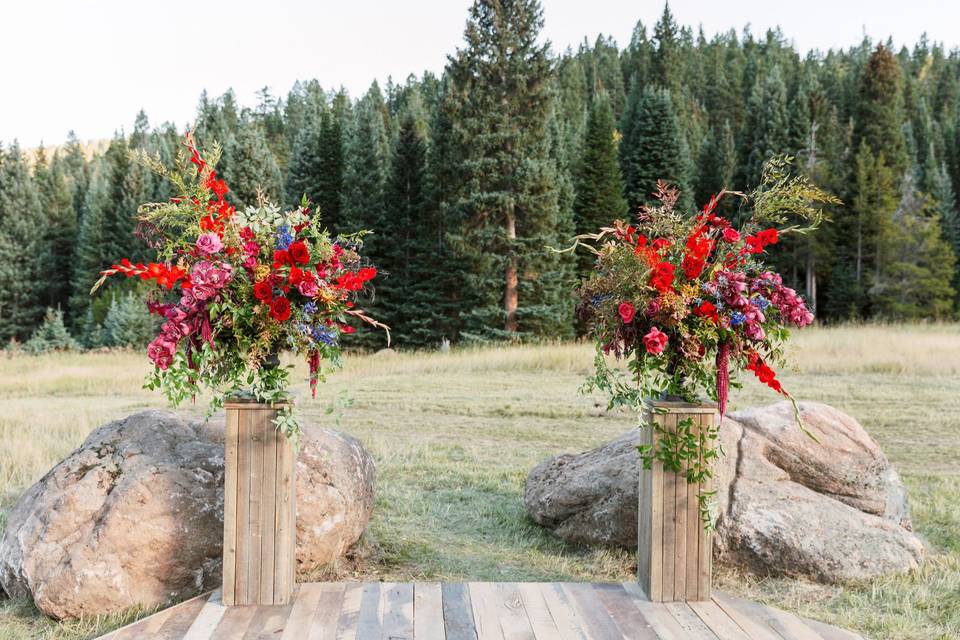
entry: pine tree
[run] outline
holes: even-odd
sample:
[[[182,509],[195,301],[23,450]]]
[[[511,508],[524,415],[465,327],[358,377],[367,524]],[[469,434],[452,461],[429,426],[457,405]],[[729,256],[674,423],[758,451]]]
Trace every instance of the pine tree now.
[[[623,135],[620,145],[620,159],[624,180],[626,201],[632,213],[641,205],[652,201],[658,180],[665,180],[680,189],[682,195],[681,204],[688,207],[692,200],[688,179],[690,162],[689,153],[674,110],[670,92],[664,89],[641,89],[635,84],[632,88],[621,127]]]
[[[130,292],[113,297],[103,324],[103,337],[105,346],[127,348],[139,348],[144,346],[154,338],[157,332],[157,318],[149,313],[143,301],[142,297]]]
[[[902,74],[898,61],[887,47],[881,44],[872,53],[861,76],[858,91],[854,142],[858,148],[863,141],[875,157],[883,153],[886,164],[898,179],[908,167],[906,144],[902,129],[903,118]]]
[[[257,201],[257,192],[260,188],[269,199],[279,202],[283,183],[280,168],[269,145],[261,123],[249,115],[241,118],[236,135],[230,138],[224,149],[224,158],[222,173],[231,189],[229,197],[240,207],[255,205]]]
[[[656,47],[653,59],[653,81],[656,85],[669,89],[676,97],[680,94],[683,71],[683,63],[680,50],[680,30],[669,8],[669,3],[665,2],[663,12],[660,19],[655,26],[653,37]]]
[[[334,96],[330,109],[324,111],[319,134],[319,171],[315,194],[317,206],[326,225],[334,231],[342,231],[343,225],[342,196],[344,192],[344,133],[346,124],[352,115],[348,96],[342,91]]]
[[[96,281],[101,270],[105,269],[117,259],[115,254],[109,254],[104,231],[104,212],[109,206],[109,167],[105,158],[100,158],[92,168],[89,188],[86,193],[79,218],[77,240],[72,257],[73,269],[71,285],[72,292],[70,300],[71,315],[76,325],[79,319],[85,317],[90,305],[90,289]]]
[[[34,181],[29,171],[26,160],[18,145],[14,143],[8,150],[0,150],[0,341],[6,342],[13,338],[22,339],[30,334],[43,315],[42,291],[45,284],[41,260],[44,219],[41,201]]]
[[[624,186],[618,159],[618,142],[613,113],[608,96],[601,91],[594,99],[590,108],[583,145],[583,152],[576,170],[576,197],[574,207],[577,234],[594,233],[603,226],[608,226],[615,220],[624,217],[628,210],[623,195]],[[592,268],[593,260],[589,255],[581,255],[579,268],[580,274],[585,274]]]
[[[536,42],[543,24],[541,6],[534,0],[476,0],[471,7],[465,33],[466,46],[450,59],[448,68],[453,96],[458,101],[454,126],[463,181],[456,203],[463,224],[457,244],[470,269],[467,287],[473,298],[465,310],[465,333],[470,337],[516,337],[522,333],[540,333],[548,324],[557,329],[571,326],[572,312],[570,300],[558,301],[559,289],[565,286],[550,278],[563,268],[543,248],[559,245],[557,231],[561,219],[556,184],[556,162],[551,156],[550,120],[553,100],[548,83],[552,73],[547,45]]]
[[[42,324],[34,331],[31,337],[24,345],[24,350],[33,354],[38,354],[53,351],[68,351],[80,349],[80,345],[69,333],[64,323],[63,314],[60,309],[47,308]]]
[[[385,208],[390,225],[389,237],[378,245],[374,260],[385,276],[377,293],[379,316],[394,329],[393,335],[398,346],[422,347],[433,341],[429,331],[429,316],[423,315],[436,293],[431,290],[432,273],[436,270],[435,258],[430,249],[431,229],[425,227],[426,189],[426,145],[419,122],[408,112],[402,119],[397,143],[393,152],[389,177],[386,186]]]
[[[787,108],[787,90],[779,67],[774,67],[766,76],[757,78],[750,97],[744,137],[745,143],[744,155],[746,162],[744,169],[744,185],[755,185],[759,183],[763,166],[770,157],[789,151],[789,122]]]
[[[72,262],[69,258],[77,241],[77,223],[73,200],[73,194],[69,181],[68,169],[64,164],[59,155],[55,155],[52,162],[48,164],[42,147],[37,153],[34,169],[34,175],[45,219],[43,230],[40,262],[45,266],[46,282],[43,288],[42,303],[48,307],[66,306],[70,295],[72,276]]]
[[[376,234],[386,234],[383,201],[389,156],[388,137],[384,119],[385,104],[378,84],[374,82],[366,94],[356,105],[354,118],[345,149],[344,193],[342,200],[342,215],[341,230],[350,233],[365,229],[371,230]],[[379,238],[375,236],[370,239],[370,245],[375,246]]]

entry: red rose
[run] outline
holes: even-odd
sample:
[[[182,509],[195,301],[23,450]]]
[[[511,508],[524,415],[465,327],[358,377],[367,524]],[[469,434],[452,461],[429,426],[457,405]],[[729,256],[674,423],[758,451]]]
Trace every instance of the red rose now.
[[[672,288],[672,283],[674,276],[675,269],[673,265],[665,261],[657,264],[651,275],[651,284],[662,293],[668,291]]]
[[[624,302],[619,305],[618,311],[620,316],[622,320],[625,324],[629,324],[634,319],[635,313],[635,307],[629,302]]]
[[[295,286],[299,284],[303,278],[304,272],[298,267],[292,265],[288,278],[288,283],[293,286]]]
[[[310,254],[306,244],[302,241],[296,241],[289,246],[288,251],[291,261],[300,264],[307,264],[310,260]]]
[[[723,232],[722,236],[725,241],[729,243],[734,243],[740,241],[740,235],[738,231],[732,228],[726,228]]]
[[[273,319],[282,322],[288,320],[291,314],[290,301],[283,297],[276,297],[271,303],[270,314]]]
[[[714,304],[708,301],[705,301],[694,310],[695,315],[710,319],[715,323],[719,322],[718,310]]]
[[[253,289],[254,298],[262,302],[269,302],[272,298],[272,286],[269,281],[263,280],[265,281],[260,281],[254,284]]]
[[[658,355],[664,351],[668,341],[668,336],[656,327],[654,327],[644,336],[643,341],[647,352],[653,355]]]
[[[290,263],[290,257],[287,250],[275,250],[273,260],[275,269],[283,266]]]

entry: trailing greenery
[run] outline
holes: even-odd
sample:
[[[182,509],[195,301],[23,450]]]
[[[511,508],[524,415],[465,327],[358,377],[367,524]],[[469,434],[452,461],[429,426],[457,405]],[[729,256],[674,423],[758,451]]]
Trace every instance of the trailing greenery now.
[[[960,273],[955,257],[960,249],[960,55],[924,38],[907,48],[864,40],[845,49],[803,55],[782,31],[707,34],[677,23],[667,6],[655,25],[637,24],[627,44],[602,35],[557,55],[543,43],[541,7],[535,0],[476,0],[469,12],[463,43],[439,77],[431,73],[371,87],[358,100],[334,90],[339,78],[299,82],[282,98],[263,88],[254,105],[241,106],[231,90],[218,97],[202,93],[191,129],[203,147],[223,146],[222,172],[234,188],[228,197],[235,206],[255,203],[258,188],[293,207],[305,194],[335,234],[370,227],[369,249],[374,259],[405,256],[364,306],[393,316],[399,348],[430,347],[444,340],[556,338],[573,333],[571,288],[590,263],[543,252],[548,244],[629,213],[651,198],[657,178],[681,187],[681,205],[704,201],[724,187],[742,190],[758,181],[764,160],[781,153],[796,156],[798,169],[847,204],[829,207],[823,230],[815,236],[792,236],[770,251],[788,285],[804,293],[821,320],[956,318]],[[130,151],[143,150],[170,164],[183,134],[167,123],[153,127],[142,112],[131,131],[109,141],[101,152],[87,154],[73,135],[63,147],[25,152],[13,143],[0,148],[0,341],[26,340],[42,321],[45,307],[61,307],[68,327],[83,337],[88,317],[90,284],[115,255],[146,256],[151,230],[136,222],[136,203],[170,198],[171,187],[129,159]],[[419,150],[412,151],[408,120],[413,118]],[[737,216],[735,202],[720,205],[724,216]],[[359,346],[380,348],[380,338],[369,337]],[[103,323],[106,309],[94,309],[95,324]],[[391,286],[404,293],[389,301]]]

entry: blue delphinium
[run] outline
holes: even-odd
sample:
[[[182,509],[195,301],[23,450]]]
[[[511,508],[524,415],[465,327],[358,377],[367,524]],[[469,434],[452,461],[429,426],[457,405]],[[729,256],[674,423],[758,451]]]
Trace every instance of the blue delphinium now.
[[[745,322],[746,318],[744,314],[736,310],[731,316],[730,321],[731,326],[737,326]]]
[[[316,303],[312,301],[308,301],[303,307],[303,311],[305,315],[311,316],[317,312],[317,307]]]
[[[768,307],[770,303],[767,299],[762,296],[757,296],[753,301],[754,305],[758,307],[759,309],[764,310]]]
[[[333,346],[336,345],[337,338],[335,332],[325,327],[316,327],[313,331],[313,337],[317,340],[329,346]]]
[[[293,233],[287,225],[282,225],[278,230],[278,235],[276,243],[276,248],[282,250],[287,250],[294,239]]]

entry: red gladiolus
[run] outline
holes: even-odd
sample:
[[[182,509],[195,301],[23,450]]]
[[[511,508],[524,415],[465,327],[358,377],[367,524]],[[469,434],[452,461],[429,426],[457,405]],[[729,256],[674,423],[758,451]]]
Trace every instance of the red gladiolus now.
[[[655,266],[652,273],[650,282],[656,289],[662,293],[671,290],[675,272],[674,266],[671,263],[663,261]]]
[[[656,327],[653,327],[643,338],[643,342],[647,353],[654,355],[658,355],[662,353],[668,342],[668,336]]]
[[[295,262],[299,264],[307,264],[310,260],[310,254],[306,244],[302,241],[296,241],[289,245],[288,251],[291,263]]]
[[[629,324],[634,319],[636,311],[634,305],[629,302],[622,302],[618,308],[618,312],[624,324]]]
[[[277,297],[271,302],[270,309],[270,314],[273,319],[282,322],[288,320],[291,314],[291,309],[289,300],[284,297]]]
[[[375,267],[365,267],[358,270],[357,274],[360,279],[365,282],[369,281],[376,277],[377,271]]]
[[[273,296],[272,292],[273,288],[271,282],[264,280],[254,284],[253,289],[254,298],[262,302],[270,302]]]
[[[767,365],[763,362],[758,353],[752,352],[748,354],[748,363],[746,368],[754,373],[760,381],[772,389],[784,395],[790,396],[783,388],[781,384],[776,378],[776,373]]]

